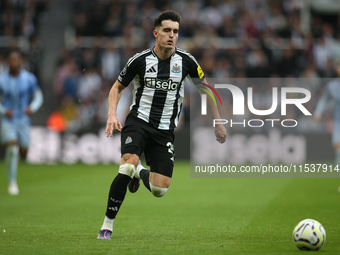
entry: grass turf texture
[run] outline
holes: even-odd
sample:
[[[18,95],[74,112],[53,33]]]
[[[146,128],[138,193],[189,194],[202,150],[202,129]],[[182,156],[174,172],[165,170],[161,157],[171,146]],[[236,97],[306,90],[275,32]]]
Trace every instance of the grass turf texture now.
[[[320,221],[326,229],[327,239],[324,247],[320,250],[321,254],[340,254],[340,195],[337,190],[340,183],[339,179],[190,179],[189,163],[176,162],[172,184],[167,194],[162,198],[155,198],[142,186],[136,194],[127,193],[126,199],[114,223],[114,230],[111,241],[95,239],[104,218],[108,190],[112,180],[117,172],[117,167],[113,165],[107,166],[102,165],[92,166],[79,164],[71,166],[65,165],[20,165],[18,180],[21,195],[15,197],[7,195],[7,178],[3,163],[0,162],[1,170],[0,175],[0,254],[188,254],[297,254],[304,253],[296,248],[292,240],[292,230],[299,221],[306,218],[312,218]]]

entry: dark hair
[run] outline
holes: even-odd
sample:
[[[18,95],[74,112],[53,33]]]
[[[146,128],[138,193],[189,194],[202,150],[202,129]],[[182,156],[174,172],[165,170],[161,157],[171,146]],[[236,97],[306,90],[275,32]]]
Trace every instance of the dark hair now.
[[[157,18],[154,21],[154,28],[156,28],[162,25],[162,21],[166,20],[170,20],[176,22],[178,22],[180,25],[181,18],[180,14],[176,12],[171,10],[167,10],[159,14]]]
[[[15,54],[13,55],[18,55],[20,59],[21,58],[23,57],[22,53],[18,50],[15,49],[13,50],[8,51],[7,56],[8,59],[11,55]]]

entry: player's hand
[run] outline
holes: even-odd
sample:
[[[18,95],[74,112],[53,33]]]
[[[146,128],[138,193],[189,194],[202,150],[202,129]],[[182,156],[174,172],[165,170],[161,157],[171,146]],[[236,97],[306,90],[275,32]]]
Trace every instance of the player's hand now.
[[[5,114],[6,117],[11,119],[13,116],[13,110],[12,109],[8,109]]]
[[[216,124],[214,131],[215,133],[216,139],[219,143],[223,143],[225,142],[227,138],[227,134],[226,130],[222,124]]]
[[[114,129],[120,132],[121,132],[122,128],[122,126],[120,122],[117,117],[118,116],[112,115],[114,114],[109,114],[108,117],[106,128],[107,137],[112,136],[113,131]]]
[[[319,115],[314,115],[314,119],[316,122],[320,122],[322,119],[323,118]]]
[[[25,110],[25,113],[30,116],[32,116],[33,112],[32,111],[28,106]]]

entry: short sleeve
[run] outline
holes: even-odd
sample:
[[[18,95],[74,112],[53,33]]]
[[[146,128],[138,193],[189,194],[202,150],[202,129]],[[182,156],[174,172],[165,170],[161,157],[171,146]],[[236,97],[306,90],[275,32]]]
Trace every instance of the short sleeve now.
[[[131,82],[133,80],[137,73],[137,66],[136,61],[137,63],[137,59],[136,55],[129,59],[125,66],[120,73],[118,77],[118,81],[124,86],[127,87]]]
[[[196,59],[191,55],[189,55],[188,62],[188,67],[190,78],[197,80],[198,78],[199,82],[202,82],[205,77],[205,75],[201,67],[198,63]]]
[[[30,88],[32,94],[36,92],[39,88],[38,84],[37,79],[34,74],[30,73],[29,76],[30,74],[30,83],[31,87]]]
[[[32,89],[33,93],[37,91],[39,88],[37,77],[35,77],[32,73]]]

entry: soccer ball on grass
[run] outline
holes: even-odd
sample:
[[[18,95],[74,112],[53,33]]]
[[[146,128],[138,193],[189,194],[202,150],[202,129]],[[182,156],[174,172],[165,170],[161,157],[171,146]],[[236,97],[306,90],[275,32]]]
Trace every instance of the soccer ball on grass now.
[[[293,231],[293,239],[297,247],[301,250],[318,250],[322,247],[325,242],[326,238],[326,234],[325,230],[321,224],[317,221],[312,219],[307,219],[303,220],[298,223]]]

